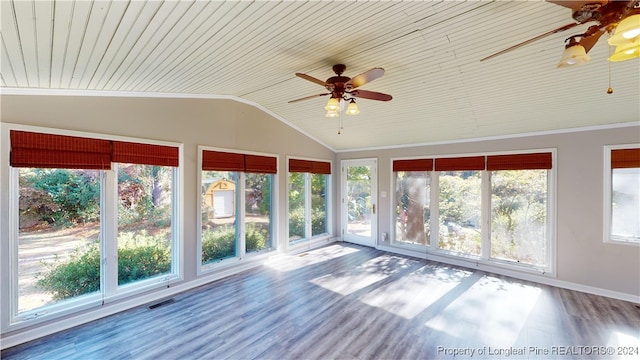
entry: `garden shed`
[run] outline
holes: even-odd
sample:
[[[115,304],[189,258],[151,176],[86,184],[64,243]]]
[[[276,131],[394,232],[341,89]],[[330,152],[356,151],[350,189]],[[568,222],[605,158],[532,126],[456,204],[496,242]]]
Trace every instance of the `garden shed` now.
[[[235,183],[226,179],[221,179],[211,183],[205,192],[204,201],[205,206],[206,206],[213,210],[214,218],[226,218],[235,216],[235,194],[236,188]]]

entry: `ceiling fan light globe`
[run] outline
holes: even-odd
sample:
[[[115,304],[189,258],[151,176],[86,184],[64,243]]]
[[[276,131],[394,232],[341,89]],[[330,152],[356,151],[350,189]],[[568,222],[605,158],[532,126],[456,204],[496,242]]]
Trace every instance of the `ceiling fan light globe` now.
[[[557,67],[559,68],[564,67],[568,67],[583,64],[589,61],[590,57],[586,53],[585,48],[581,45],[574,45],[566,48],[563,54],[560,62]]]
[[[345,110],[346,115],[357,115],[361,112],[360,111],[355,101],[351,101],[348,106],[346,112]]]
[[[640,37],[637,40],[631,43],[617,46],[614,53],[608,58],[609,61],[614,62],[618,62],[628,60],[635,58],[640,57]]]
[[[608,41],[609,45],[614,46],[618,46],[630,43],[633,43],[636,39],[640,38],[640,14],[635,14],[624,19],[618,24],[614,32],[614,35],[609,38]]]
[[[333,110],[328,110],[325,116],[328,118],[335,118],[339,116],[339,115],[338,111]]]
[[[339,104],[339,99],[335,98],[330,98],[327,103],[325,107],[325,110],[327,110],[327,112],[332,112],[330,111],[336,112],[339,110],[340,102]]]

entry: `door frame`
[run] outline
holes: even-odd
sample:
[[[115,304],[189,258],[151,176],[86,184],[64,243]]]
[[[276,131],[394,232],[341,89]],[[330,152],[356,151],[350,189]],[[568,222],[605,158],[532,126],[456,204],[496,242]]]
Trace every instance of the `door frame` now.
[[[341,186],[341,197],[340,201],[341,209],[340,213],[341,233],[342,242],[343,241],[376,248],[378,244],[377,238],[378,226],[378,217],[379,209],[378,202],[377,185],[378,181],[377,158],[364,158],[360,159],[353,159],[341,160],[340,166],[341,172],[340,180]],[[348,238],[347,227],[348,223],[347,190],[347,173],[346,168],[349,166],[371,166],[371,238],[367,240]]]

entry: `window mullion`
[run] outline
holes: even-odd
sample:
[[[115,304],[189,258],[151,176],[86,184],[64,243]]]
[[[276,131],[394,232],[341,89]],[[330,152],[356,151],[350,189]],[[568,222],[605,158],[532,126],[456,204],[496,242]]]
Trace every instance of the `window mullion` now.
[[[481,231],[481,259],[488,260],[491,256],[491,200],[492,196],[491,189],[491,171],[483,171],[481,177],[481,222],[482,226]]]
[[[305,181],[305,238],[309,240],[312,236],[312,196],[311,191],[312,193],[311,180],[311,173],[305,173],[304,177]]]
[[[436,171],[431,171],[430,174],[431,178],[430,193],[430,209],[432,216],[430,216],[430,229],[431,227],[430,241],[428,249],[433,252],[437,250],[437,246],[439,239],[439,196],[440,192],[439,177],[440,172]]]
[[[181,262],[182,255],[181,226],[180,210],[181,206],[180,197],[181,189],[181,185],[178,168],[174,167],[172,170],[172,216],[171,228],[172,240],[171,238],[172,246],[172,258],[171,277],[178,277],[182,272],[182,260]]]
[[[245,257],[246,251],[246,230],[245,226],[246,192],[246,177],[244,172],[238,172],[238,178],[236,190],[236,196],[238,203],[236,210],[237,236],[238,248],[238,257],[241,259]]]
[[[9,208],[8,219],[10,226],[8,227],[10,243],[10,255],[9,261],[11,280],[9,284],[10,288],[9,293],[12,294],[10,301],[11,317],[11,324],[15,321],[19,313],[19,260],[19,188],[19,170],[16,168],[10,168],[9,188],[10,190],[7,195],[9,198]],[[2,296],[2,310],[6,309],[4,301],[10,300],[7,297]]]
[[[101,265],[100,269],[101,275],[101,291],[104,297],[108,297],[116,294],[118,285],[118,259],[117,244],[118,222],[117,195],[118,191],[117,184],[117,175],[118,167],[115,163],[112,170],[107,170],[102,172],[101,195],[101,219],[100,223],[101,231],[100,237],[101,259]]]

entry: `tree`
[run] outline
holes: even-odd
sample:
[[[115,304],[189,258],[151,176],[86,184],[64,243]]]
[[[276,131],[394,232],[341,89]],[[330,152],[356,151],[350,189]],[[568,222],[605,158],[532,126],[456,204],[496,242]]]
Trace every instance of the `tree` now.
[[[398,212],[401,225],[400,230],[402,239],[413,241],[422,244],[428,244],[428,234],[425,228],[425,214],[427,202],[428,190],[428,174],[425,172],[398,172],[398,193],[397,195],[400,200]]]
[[[20,201],[21,215],[35,217],[59,226],[80,222],[84,223],[97,220],[99,216],[99,206],[100,186],[97,180],[98,175],[97,171],[87,170],[55,169],[38,169],[24,169],[25,176],[21,176],[21,197]]]

